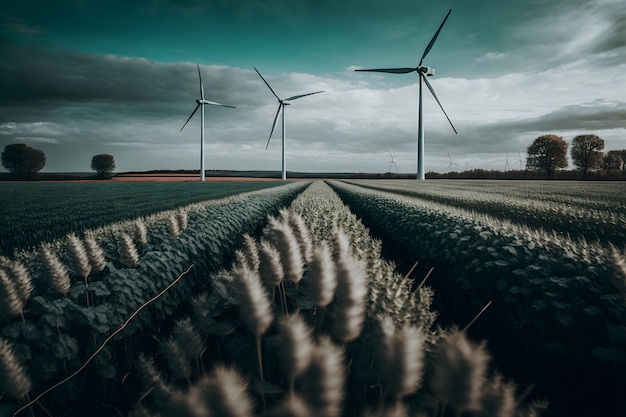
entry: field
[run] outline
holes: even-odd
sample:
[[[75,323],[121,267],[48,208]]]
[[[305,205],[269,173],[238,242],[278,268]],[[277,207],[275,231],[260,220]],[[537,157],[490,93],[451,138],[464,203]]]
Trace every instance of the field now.
[[[626,361],[626,183],[565,182],[352,180],[348,181],[214,182],[0,183],[2,217],[0,221],[0,416],[31,413],[38,415],[268,415],[381,416],[428,415],[525,416],[624,415]]]

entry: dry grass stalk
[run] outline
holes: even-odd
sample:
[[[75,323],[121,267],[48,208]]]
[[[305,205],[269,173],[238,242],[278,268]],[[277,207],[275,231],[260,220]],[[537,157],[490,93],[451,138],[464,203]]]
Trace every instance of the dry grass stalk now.
[[[10,397],[17,400],[22,400],[26,399],[31,388],[31,382],[25,371],[15,356],[11,345],[3,339],[0,339],[0,396],[4,393]]]
[[[305,376],[305,389],[303,390],[305,398],[316,416],[333,417],[339,417],[342,413],[342,404],[344,397],[344,386],[346,379],[346,370],[344,364],[344,354],[343,349],[334,344],[328,337],[322,336],[318,344],[313,350],[310,364]]]
[[[218,365],[209,376],[205,376],[192,387],[190,394],[198,403],[206,404],[210,416],[223,417],[249,417],[253,415],[253,403],[247,391],[247,383],[237,371],[220,365]]]
[[[381,366],[383,379],[387,397],[397,401],[403,397],[411,394],[419,388],[422,380],[424,363],[424,337],[418,329],[406,326],[399,330],[395,329],[391,319],[387,319],[382,323],[383,337],[383,346]]]
[[[483,344],[474,344],[468,340],[465,333],[456,329],[443,336],[435,348],[432,383],[431,388],[437,399],[447,405],[452,407],[458,412],[479,410],[481,406],[480,401],[488,363],[490,358]]]
[[[308,275],[309,283],[309,296],[313,304],[318,307],[326,307],[333,299],[337,285],[337,277],[329,245],[326,241],[323,241],[315,248],[313,258],[309,267]]]
[[[72,285],[69,277],[69,273],[65,266],[61,263],[55,253],[51,252],[50,248],[44,245],[40,248],[39,255],[40,259],[48,273],[50,277],[53,288],[58,292],[64,295],[66,295]]]
[[[76,235],[72,233],[67,236],[68,249],[71,257],[74,268],[78,275],[85,279],[88,277],[91,272],[91,264],[88,256],[84,246],[82,242]]]
[[[273,247],[271,243],[266,240],[261,240],[258,251],[259,259],[259,274],[264,284],[269,288],[273,288],[279,285],[284,278],[284,273],[283,268],[278,251]]]
[[[130,236],[125,233],[121,233],[118,237],[118,253],[120,256],[120,260],[121,264],[127,267],[134,268],[139,265],[139,257],[137,249],[133,241]]]
[[[0,256],[0,269],[4,270],[14,284],[20,298],[25,302],[29,299],[34,287],[32,283],[32,279],[26,267],[21,262],[13,260]]]
[[[280,321],[281,357],[283,367],[288,376],[290,383],[290,388],[293,388],[293,383],[296,378],[304,372],[310,363],[313,346],[311,330],[298,313],[293,315],[280,318]]]
[[[20,296],[16,286],[3,269],[0,269],[0,311],[3,316],[11,317],[21,315],[25,304],[25,302]]]
[[[106,260],[102,249],[97,242],[93,236],[86,236],[84,239],[84,243],[87,255],[91,264],[92,269],[96,272],[101,272],[106,266]]]

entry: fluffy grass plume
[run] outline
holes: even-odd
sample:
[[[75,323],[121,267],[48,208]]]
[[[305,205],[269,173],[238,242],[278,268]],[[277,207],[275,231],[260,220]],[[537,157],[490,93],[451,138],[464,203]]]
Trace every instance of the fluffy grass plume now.
[[[268,226],[264,233],[264,238],[271,242],[278,252],[280,256],[281,263],[283,267],[284,277],[285,280],[298,284],[302,278],[304,270],[304,262],[298,241],[292,229],[288,223],[279,221],[278,219],[271,217],[268,222]]]
[[[139,372],[145,384],[151,392],[155,402],[158,405],[162,404],[168,401],[174,391],[164,380],[162,375],[156,368],[152,358],[146,358],[142,352],[139,356],[137,363]]]
[[[291,394],[275,407],[268,412],[267,415],[273,417],[314,417],[314,415],[306,402],[298,394]]]
[[[190,359],[185,353],[184,349],[181,345],[180,341],[170,337],[160,345],[160,350],[162,354],[166,359],[168,367],[170,370],[170,375],[172,380],[177,380],[182,381],[189,380],[192,370]]]
[[[25,302],[20,296],[18,291],[12,280],[10,279],[8,274],[2,269],[0,269],[0,311],[3,316],[10,317],[16,316],[22,314]]]
[[[284,278],[284,273],[280,255],[270,242],[264,239],[260,242],[258,250],[259,262],[259,274],[264,284],[269,288],[273,288],[279,285]]]
[[[106,266],[106,260],[102,249],[93,236],[86,236],[84,239],[84,244],[86,251],[88,257],[92,268],[96,272],[101,272]]]
[[[187,229],[188,225],[188,216],[187,211],[183,209],[180,209],[176,211],[175,215],[179,228],[181,232]]]
[[[309,367],[305,375],[304,388],[303,392],[308,403],[316,416],[332,417],[339,417],[342,413],[342,404],[344,397],[344,386],[346,379],[346,371],[344,363],[344,353],[343,349],[334,344],[327,336],[322,336],[313,350]]]
[[[134,243],[130,236],[125,233],[121,233],[118,237],[118,249],[119,259],[122,265],[131,268],[136,268],[139,264],[139,257],[138,253],[137,248]]]
[[[360,335],[364,322],[366,310],[367,282],[367,277],[365,263],[354,257],[347,237],[343,231],[339,230],[335,239],[337,284],[336,301],[334,305],[332,329],[332,334],[336,339],[346,343],[355,339]]]
[[[490,357],[485,349],[484,344],[475,344],[469,341],[464,332],[455,329],[443,336],[435,347],[434,353],[433,372],[431,388],[435,396],[438,400],[460,412],[480,410],[481,406],[481,394]]]
[[[311,262],[313,255],[313,245],[309,230],[308,229],[303,218],[295,212],[291,211],[287,219],[288,222],[299,244],[303,261],[307,264]]]
[[[253,403],[247,391],[247,383],[237,371],[233,369],[218,365],[211,374],[200,379],[192,388],[190,392],[191,396],[198,402],[206,405],[209,411],[209,416],[216,417],[249,417],[253,416]]]
[[[175,214],[171,214],[167,219],[167,231],[171,238],[175,239],[180,235],[181,231],[177,215]]]
[[[323,241],[315,248],[312,260],[309,266],[308,276],[309,286],[309,297],[314,305],[318,307],[326,307],[333,299],[337,285],[337,277],[330,247],[326,241]]]
[[[20,298],[25,302],[29,299],[34,287],[32,283],[32,279],[26,267],[21,262],[13,260],[0,256],[0,270],[4,270],[7,274],[9,278],[14,284]]]
[[[243,246],[241,250],[247,262],[249,269],[255,272],[258,272],[260,264],[257,242],[248,234],[244,234],[243,239]]]
[[[311,330],[299,314],[282,317],[279,322],[280,330],[280,338],[281,342],[280,349],[282,353],[280,357],[284,370],[288,375],[291,382],[305,371],[310,362],[313,346]]]
[[[496,374],[484,387],[481,401],[482,405],[481,409],[476,415],[479,417],[514,417],[516,413],[515,385],[503,381],[502,375]]]
[[[71,284],[67,268],[61,263],[56,254],[51,251],[50,248],[44,245],[40,248],[39,255],[40,259],[50,277],[53,288],[58,292],[64,295],[66,295],[70,288]]]
[[[91,272],[92,267],[86,250],[82,242],[76,235],[72,233],[67,236],[67,245],[74,269],[77,274],[83,278],[87,278]]]
[[[273,321],[273,315],[272,306],[258,275],[249,269],[245,268],[237,268],[232,271],[236,291],[239,299],[240,317],[249,331],[257,337],[265,333]]]
[[[195,328],[189,317],[176,322],[173,331],[174,337],[180,345],[187,357],[191,359],[198,358],[202,353],[204,349],[204,343],[200,334]]]
[[[148,234],[146,225],[143,218],[137,218],[133,223],[133,237],[134,241],[138,244],[147,244],[147,238]]]
[[[31,388],[31,382],[25,371],[14,355],[11,345],[5,340],[0,338],[0,398],[3,393],[16,400],[22,400],[26,398]]]
[[[396,330],[392,321],[389,318],[382,323],[382,332],[383,336],[381,365],[382,375],[387,396],[392,399],[397,400],[414,392],[420,387],[423,375],[424,359],[424,337],[418,329],[408,326]]]

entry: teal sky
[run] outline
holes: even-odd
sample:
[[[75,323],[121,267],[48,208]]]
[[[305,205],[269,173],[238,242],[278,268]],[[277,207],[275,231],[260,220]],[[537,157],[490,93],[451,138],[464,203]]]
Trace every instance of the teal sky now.
[[[354,68],[416,66],[425,47],[448,10],[453,10],[425,64],[434,67],[437,75],[430,80],[460,135],[454,135],[431,97],[425,99],[426,169],[445,172],[451,160],[460,168],[504,169],[506,154],[520,155],[536,136],[553,132],[569,140],[577,134],[596,133],[605,139],[607,150],[626,148],[625,60],[626,56],[626,10],[620,0],[555,0],[518,2],[465,0],[431,1],[313,1],[175,0],[103,1],[76,0],[22,2],[8,0],[0,5],[0,91],[0,145],[26,142],[47,152],[47,171],[89,171],[90,155],[103,152],[114,154],[119,171],[151,169],[192,169],[198,166],[199,119],[179,134],[178,130],[193,109],[197,85],[196,62],[201,64],[208,98],[237,106],[237,110],[207,108],[207,169],[279,169],[279,130],[267,152],[264,147],[275,110],[275,99],[251,68],[256,65],[280,94],[290,95],[322,89],[325,93],[299,101],[288,109],[288,170],[384,172],[392,148],[401,172],[415,171],[417,76],[355,73]]]

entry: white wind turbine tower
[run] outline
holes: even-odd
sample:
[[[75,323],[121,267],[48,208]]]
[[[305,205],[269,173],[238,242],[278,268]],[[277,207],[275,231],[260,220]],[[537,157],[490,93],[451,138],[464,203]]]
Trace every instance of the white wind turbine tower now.
[[[290,101],[291,101],[307,96],[324,92],[320,91],[293,96],[286,99],[281,99],[268,83],[263,77],[258,70],[254,66],[254,68],[257,73],[268,87],[273,94],[277,99],[279,103],[278,109],[276,114],[268,140],[266,146],[266,150],[269,145],[279,115],[282,109],[282,180],[286,180],[286,167],[285,144],[285,138],[286,134],[285,125],[285,107],[291,104]]]
[[[201,108],[201,137],[200,160],[200,181],[205,181],[205,169],[204,146],[204,105],[211,105],[224,107],[235,108],[234,106],[225,105],[215,102],[209,101],[204,98],[204,91],[199,64],[197,64],[199,78],[200,84],[200,99],[196,100],[197,105],[196,107],[180,130],[181,132],[186,125],[192,118],[199,108]]]
[[[396,74],[404,74],[414,72],[418,73],[419,79],[418,123],[417,165],[417,180],[425,180],[424,167],[424,128],[422,114],[422,83],[426,84],[427,87],[439,105],[450,124],[456,134],[457,132],[442,106],[433,89],[426,77],[429,76],[434,76],[435,72],[433,68],[422,66],[423,61],[433,46],[442,28],[451,12],[451,8],[433,37],[428,44],[421,58],[417,67],[399,68],[371,69],[358,69],[354,71],[380,72]]]

